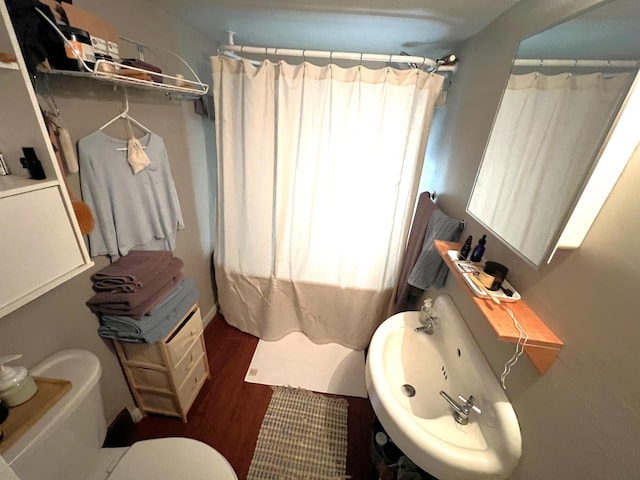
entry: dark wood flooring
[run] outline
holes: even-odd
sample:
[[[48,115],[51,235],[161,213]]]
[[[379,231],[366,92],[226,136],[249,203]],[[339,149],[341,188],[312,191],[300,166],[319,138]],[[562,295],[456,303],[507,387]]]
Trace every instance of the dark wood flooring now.
[[[125,446],[139,440],[171,436],[184,436],[205,442],[223,454],[233,467],[239,479],[246,479],[260,427],[271,397],[272,389],[268,386],[243,382],[259,339],[229,326],[218,314],[206,328],[204,333],[211,373],[211,378],[206,382],[189,412],[187,424],[178,419],[154,415],[149,415],[127,432],[121,433],[118,441],[111,441],[113,447],[117,443]],[[354,480],[369,480],[377,478],[370,451],[371,432],[374,415],[368,399],[345,397],[348,401],[348,444],[347,473]]]

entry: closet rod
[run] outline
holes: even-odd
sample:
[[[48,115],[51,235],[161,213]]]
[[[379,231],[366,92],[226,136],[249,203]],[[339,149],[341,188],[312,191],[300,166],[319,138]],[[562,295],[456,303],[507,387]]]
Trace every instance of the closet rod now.
[[[556,59],[514,59],[514,66],[527,67],[573,67],[596,68],[636,68],[640,66],[640,62],[633,60],[629,61],[617,60],[588,60]]]
[[[361,62],[411,63],[416,64],[418,68],[426,67],[431,71],[436,70],[440,72],[455,72],[457,69],[457,65],[441,65],[435,60],[426,57],[401,55],[393,55],[362,53],[330,51],[307,50],[264,47],[256,47],[229,44],[218,47],[223,54],[231,53],[268,55],[279,56],[289,56],[307,58],[320,58],[334,60],[349,60]]]

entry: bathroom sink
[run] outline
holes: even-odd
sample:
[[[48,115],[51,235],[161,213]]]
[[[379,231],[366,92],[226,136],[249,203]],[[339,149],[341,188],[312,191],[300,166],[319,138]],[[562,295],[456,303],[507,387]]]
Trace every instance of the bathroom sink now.
[[[403,312],[390,317],[378,327],[369,346],[366,369],[366,382],[370,400],[377,417],[392,440],[407,457],[427,472],[441,480],[507,479],[521,457],[521,436],[517,417],[503,390],[452,301],[448,296],[442,295],[435,300],[434,307],[438,315],[432,334],[414,331],[420,325],[417,312]],[[466,403],[457,396],[472,397],[475,408],[463,417],[469,422],[464,426],[453,417],[454,409],[440,392],[445,392],[460,405]]]

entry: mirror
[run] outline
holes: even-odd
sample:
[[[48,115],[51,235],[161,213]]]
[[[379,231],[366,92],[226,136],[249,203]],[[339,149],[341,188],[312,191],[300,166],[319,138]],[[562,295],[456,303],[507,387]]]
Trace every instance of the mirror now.
[[[576,202],[592,170],[609,131],[636,75],[640,58],[640,3],[636,0],[615,0],[526,39],[521,42],[493,126],[467,207],[470,214],[536,269],[549,259]]]

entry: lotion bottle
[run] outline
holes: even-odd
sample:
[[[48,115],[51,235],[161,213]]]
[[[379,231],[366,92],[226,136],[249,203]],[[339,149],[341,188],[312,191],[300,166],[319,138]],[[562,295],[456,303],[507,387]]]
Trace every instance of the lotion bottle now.
[[[474,249],[472,253],[470,258],[471,262],[480,262],[484,253],[485,249],[486,239],[486,235],[483,235],[481,239],[479,240],[478,244]]]

